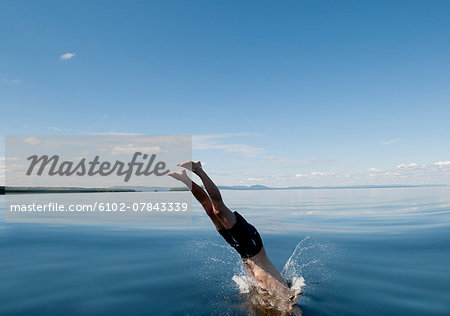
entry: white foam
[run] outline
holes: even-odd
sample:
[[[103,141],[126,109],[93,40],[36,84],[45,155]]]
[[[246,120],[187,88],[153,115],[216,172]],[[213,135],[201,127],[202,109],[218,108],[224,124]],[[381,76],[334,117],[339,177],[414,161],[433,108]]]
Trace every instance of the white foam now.
[[[310,237],[308,236],[298,243],[294,251],[290,257],[287,261],[282,271],[282,274],[285,279],[290,285],[290,289],[294,291],[296,295],[300,294],[302,289],[305,285],[305,279],[300,275],[302,266],[300,264],[299,260],[299,256],[304,249],[303,245]],[[245,271],[239,261],[238,263],[240,271],[238,274],[233,275],[232,280],[235,282],[239,289],[240,293],[249,293],[250,289],[250,285]]]
[[[249,293],[250,286],[249,285],[246,275],[233,275],[232,279],[237,285],[239,289],[240,293]]]
[[[294,277],[291,282],[292,282],[291,289],[295,291],[296,293],[300,293],[302,288],[303,287],[305,286],[305,282],[304,278],[300,276],[301,277]]]

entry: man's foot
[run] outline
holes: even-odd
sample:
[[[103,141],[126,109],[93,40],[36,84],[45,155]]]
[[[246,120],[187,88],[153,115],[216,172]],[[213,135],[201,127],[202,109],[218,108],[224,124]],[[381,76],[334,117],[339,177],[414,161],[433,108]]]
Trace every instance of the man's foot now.
[[[175,172],[170,172],[166,175],[185,183],[188,182],[190,182],[190,180],[184,169],[181,169]]]
[[[176,165],[179,166],[191,171],[195,173],[196,172],[200,170],[202,168],[201,163],[200,161],[185,161],[187,162],[179,163]]]

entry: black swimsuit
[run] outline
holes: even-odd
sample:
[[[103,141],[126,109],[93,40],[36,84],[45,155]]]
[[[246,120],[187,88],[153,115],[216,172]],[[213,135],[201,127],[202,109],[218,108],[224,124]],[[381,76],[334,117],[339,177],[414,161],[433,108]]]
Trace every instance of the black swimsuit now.
[[[262,241],[258,232],[255,227],[247,222],[238,212],[234,212],[237,221],[231,229],[227,229],[223,228],[218,231],[224,239],[240,254],[242,258],[249,258],[254,256],[258,254],[261,250],[263,246]]]

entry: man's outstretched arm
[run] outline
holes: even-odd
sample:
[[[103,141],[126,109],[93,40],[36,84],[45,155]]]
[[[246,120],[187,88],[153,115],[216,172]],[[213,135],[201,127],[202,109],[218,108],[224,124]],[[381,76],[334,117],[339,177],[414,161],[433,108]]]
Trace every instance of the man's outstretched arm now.
[[[206,173],[203,169],[201,165],[200,161],[187,161],[187,162],[176,164],[195,173],[202,180],[203,184],[211,199],[214,209],[214,213],[218,218],[226,229],[231,229],[236,222],[236,217],[234,213],[223,203],[222,197],[219,190],[215,184]]]
[[[203,207],[206,213],[210,218],[218,231],[223,228],[223,226],[219,219],[215,216],[212,203],[210,198],[206,192],[198,185],[190,179],[184,170],[180,170],[176,172],[171,172],[167,174],[173,178],[182,182],[189,188],[193,195],[197,200]]]

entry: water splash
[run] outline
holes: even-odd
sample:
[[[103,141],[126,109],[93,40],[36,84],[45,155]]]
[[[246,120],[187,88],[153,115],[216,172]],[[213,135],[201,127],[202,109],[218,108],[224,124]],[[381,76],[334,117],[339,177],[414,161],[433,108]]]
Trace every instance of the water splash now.
[[[301,264],[302,260],[301,255],[305,250],[304,245],[305,242],[311,238],[308,236],[301,241],[296,245],[294,251],[287,261],[281,273],[283,277],[287,282],[291,289],[298,295],[300,294],[302,289],[305,285],[305,280],[302,275],[302,268],[305,266]]]
[[[305,280],[302,275],[302,269],[309,264],[313,264],[314,260],[303,265],[301,258],[306,249],[312,246],[304,246],[311,237],[308,236],[297,244],[292,254],[287,261],[282,271],[282,275],[290,289],[290,293],[287,297],[285,292],[266,292],[266,290],[251,286],[252,282],[247,275],[242,263],[238,263],[239,269],[238,273],[234,274],[232,278],[239,290],[240,294],[246,294],[247,312],[252,315],[260,315],[259,312],[253,313],[255,310],[264,311],[264,314],[270,310],[270,315],[301,315],[301,310],[295,303],[305,285]],[[252,314],[248,312],[253,311]]]
[[[240,274],[238,275],[233,275],[232,280],[235,282],[239,289],[239,292],[242,293],[246,294],[250,292],[249,281],[248,283],[247,276],[245,275]]]
[[[314,291],[317,284],[327,280],[330,275],[328,262],[332,253],[328,244],[311,237],[307,236],[297,244],[281,271],[281,274],[289,286],[292,296],[290,300],[286,300],[286,294],[266,293],[259,293],[247,276],[246,270],[238,254],[230,247],[214,238],[189,242],[190,248],[195,259],[203,268],[198,270],[198,265],[193,270],[200,278],[209,282],[218,280],[223,275],[231,272],[229,282],[222,282],[219,286],[222,290],[217,293],[218,302],[229,296],[231,286],[238,289],[239,293],[244,295],[245,300],[243,308],[247,312],[254,308],[280,312],[280,315],[291,315],[295,309],[300,309],[298,305],[291,305],[299,300],[304,304],[308,297],[304,295]],[[223,305],[221,309],[228,305]]]
[[[323,242],[318,241],[311,237],[307,236],[297,244],[292,254],[287,261],[282,270],[281,274],[288,284],[291,290],[297,295],[301,294],[302,290],[307,286],[323,282],[328,278],[330,274],[327,270],[327,264],[331,254],[329,245]],[[249,293],[250,285],[244,268],[241,262],[237,260],[236,264],[238,268],[237,272],[233,275],[232,279],[238,287],[240,293]]]
[[[286,280],[292,282],[292,286],[296,282],[300,282],[298,278],[303,278],[309,281],[302,286],[309,286],[313,284],[324,282],[332,276],[329,270],[329,262],[332,258],[332,254],[333,252],[331,248],[327,243],[319,241],[308,236],[301,240],[297,245],[293,253],[287,261],[281,273]]]

